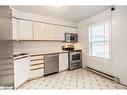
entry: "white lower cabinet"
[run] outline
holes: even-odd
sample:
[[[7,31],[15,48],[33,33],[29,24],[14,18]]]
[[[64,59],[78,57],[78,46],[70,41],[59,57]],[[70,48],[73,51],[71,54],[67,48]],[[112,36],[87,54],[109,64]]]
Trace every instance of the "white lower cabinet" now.
[[[59,72],[62,71],[69,69],[68,68],[68,53],[62,53],[60,54],[59,55]]]
[[[30,58],[27,56],[19,58],[14,60],[14,87],[17,88],[30,79],[32,79],[44,76],[44,56],[38,55],[39,56],[35,55],[37,56],[30,56]],[[67,70],[68,68],[68,53],[60,53],[59,56],[59,72],[62,71]]]
[[[38,69],[36,70],[32,70],[30,73],[30,79],[32,79],[44,76],[44,69]]]
[[[20,86],[28,80],[29,76],[30,68],[30,64],[29,57],[25,57],[20,59],[14,60],[14,87],[16,88]]]
[[[35,55],[37,54],[33,55],[30,55],[30,77],[29,78],[30,80],[36,78],[44,76],[44,56],[42,55],[37,55],[39,54]]]

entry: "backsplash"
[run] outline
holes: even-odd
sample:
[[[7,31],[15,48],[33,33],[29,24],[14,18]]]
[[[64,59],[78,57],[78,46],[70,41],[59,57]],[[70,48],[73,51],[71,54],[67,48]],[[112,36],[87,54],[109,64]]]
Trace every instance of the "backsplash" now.
[[[14,52],[39,52],[54,51],[61,51],[62,49],[62,45],[69,44],[71,43],[58,42],[54,42],[44,41],[14,41],[14,45],[13,43],[14,48]]]

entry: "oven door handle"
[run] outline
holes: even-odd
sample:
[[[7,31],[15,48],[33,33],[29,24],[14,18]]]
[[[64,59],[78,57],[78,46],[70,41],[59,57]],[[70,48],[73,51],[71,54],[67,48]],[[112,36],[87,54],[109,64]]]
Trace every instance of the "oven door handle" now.
[[[71,52],[71,55],[80,54],[81,56],[81,52]]]

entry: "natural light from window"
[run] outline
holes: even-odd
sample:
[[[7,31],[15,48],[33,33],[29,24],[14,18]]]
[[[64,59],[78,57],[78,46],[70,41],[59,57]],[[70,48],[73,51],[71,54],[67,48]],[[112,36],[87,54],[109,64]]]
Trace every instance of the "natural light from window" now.
[[[110,24],[111,26],[110,21],[108,18],[108,20],[100,21],[102,22],[97,22],[89,26],[89,55],[93,57],[97,57],[107,59],[109,59],[110,55],[110,45],[109,47],[110,43],[110,34],[109,36],[110,32],[111,29]]]

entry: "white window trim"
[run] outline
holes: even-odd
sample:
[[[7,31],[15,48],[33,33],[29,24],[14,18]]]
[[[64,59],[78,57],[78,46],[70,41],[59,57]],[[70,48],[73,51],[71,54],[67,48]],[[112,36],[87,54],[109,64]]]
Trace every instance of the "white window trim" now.
[[[88,25],[87,32],[88,30],[88,42],[89,40],[88,45],[89,46],[88,49],[89,49],[88,53],[88,57],[91,59],[100,61],[104,62],[108,63],[106,62],[111,63],[112,59],[111,50],[111,44],[112,40],[111,36],[112,32],[112,17],[107,17],[109,18],[102,19],[98,21],[92,23]],[[109,38],[109,58],[108,59],[106,58],[99,57],[95,56],[91,56],[91,52],[90,39],[89,27],[91,27],[95,25],[98,25],[106,21],[110,21],[110,25]]]

